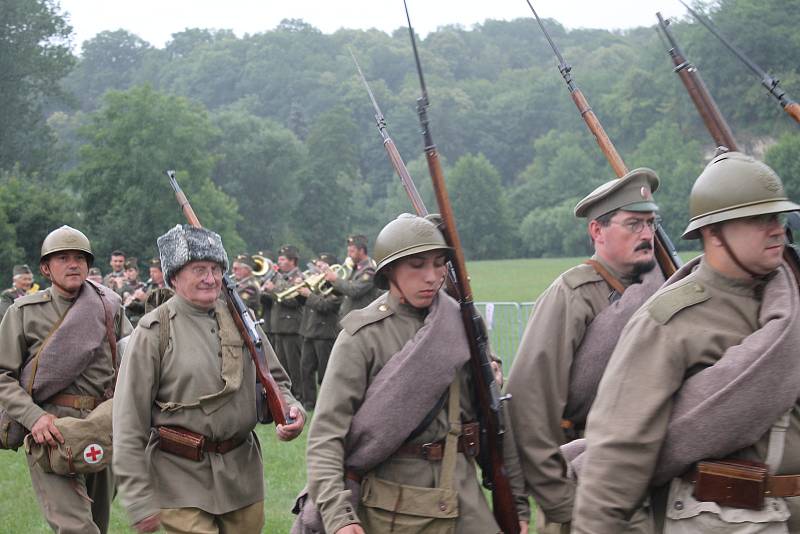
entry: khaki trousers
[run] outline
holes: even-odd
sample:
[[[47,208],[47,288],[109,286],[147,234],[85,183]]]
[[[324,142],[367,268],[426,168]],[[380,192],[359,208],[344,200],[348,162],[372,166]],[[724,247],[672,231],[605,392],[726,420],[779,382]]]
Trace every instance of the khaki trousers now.
[[[115,490],[113,476],[110,467],[96,474],[68,477],[46,473],[36,464],[31,465],[29,455],[28,457],[32,486],[43,514],[50,527],[58,534],[105,534],[108,530],[111,504]]]
[[[169,534],[256,534],[261,532],[264,524],[264,515],[263,500],[241,508],[221,515],[211,514],[197,508],[177,508],[161,510],[161,523],[164,530]]]

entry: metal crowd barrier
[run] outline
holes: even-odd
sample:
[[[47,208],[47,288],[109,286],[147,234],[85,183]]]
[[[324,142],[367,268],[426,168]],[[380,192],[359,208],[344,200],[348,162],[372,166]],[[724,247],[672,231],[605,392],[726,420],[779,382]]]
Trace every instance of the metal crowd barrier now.
[[[528,319],[533,309],[534,302],[475,302],[486,323],[492,348],[496,355],[502,360],[504,373],[507,374],[510,369]]]

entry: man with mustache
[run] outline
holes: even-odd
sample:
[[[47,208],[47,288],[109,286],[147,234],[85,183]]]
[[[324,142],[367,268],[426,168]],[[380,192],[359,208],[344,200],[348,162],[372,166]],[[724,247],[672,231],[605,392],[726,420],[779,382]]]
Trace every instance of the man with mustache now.
[[[40,273],[53,284],[43,291],[18,298],[8,310],[0,324],[0,404],[10,417],[28,430],[35,442],[54,447],[65,440],[54,422],[63,417],[86,418],[93,409],[113,394],[118,360],[116,353],[116,339],[130,334],[132,328],[122,309],[120,298],[111,289],[85,281],[94,259],[89,239],[81,232],[66,225],[49,233],[41,246]],[[108,528],[114,483],[110,467],[92,474],[69,477],[46,472],[29,457],[29,469],[33,488],[43,514],[53,530],[60,533],[105,533]],[[7,443],[11,427],[3,425],[1,439],[5,448],[16,448],[20,443]]]
[[[526,328],[509,376],[507,390],[514,398],[509,404],[512,425],[527,486],[538,506],[537,533],[568,532],[573,509],[574,483],[566,476],[565,463],[558,447],[583,433],[583,422],[568,420],[565,416],[574,358],[584,339],[588,327],[598,314],[620,299],[628,287],[641,282],[641,276],[655,268],[653,244],[658,208],[652,197],[660,182],[653,170],[641,168],[600,186],[577,204],[574,215],[589,220],[587,229],[596,251],[592,258],[560,275],[539,298]]]
[[[797,402],[800,386],[796,352],[800,331],[797,281],[783,259],[785,237],[781,213],[800,209],[785,194],[781,180],[770,167],[744,154],[732,152],[716,156],[695,181],[690,197],[690,221],[682,238],[701,240],[704,255],[683,266],[627,323],[602,379],[585,431],[588,448],[581,463],[573,524],[573,532],[599,534],[619,532],[635,509],[650,495],[657,529],[669,533],[717,532],[734,533],[800,533],[800,504],[796,498],[800,493],[800,413]],[[649,489],[669,483],[668,494]],[[717,462],[696,462],[710,458],[723,459]]]
[[[30,268],[26,265],[14,265],[13,270],[12,287],[0,293],[0,320],[5,312],[17,298],[26,295],[33,285],[33,276]]]

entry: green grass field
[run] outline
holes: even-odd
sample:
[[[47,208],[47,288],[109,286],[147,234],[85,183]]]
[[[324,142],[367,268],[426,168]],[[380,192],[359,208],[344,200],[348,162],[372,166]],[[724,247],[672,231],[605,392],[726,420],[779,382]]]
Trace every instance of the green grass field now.
[[[562,258],[485,261],[472,262],[468,264],[476,301],[506,301],[525,302],[534,301],[539,295],[561,272],[581,262],[584,258]],[[260,426],[258,432],[262,445],[266,486],[266,497],[265,501],[266,521],[264,532],[272,534],[289,532],[294,517],[290,512],[295,496],[305,484],[305,449],[306,433],[291,443],[280,442],[275,438],[273,426]],[[51,532],[40,514],[30,483],[24,452],[0,451],[0,513],[3,519],[0,532],[11,534],[30,534]],[[116,500],[112,512],[111,533],[131,532],[124,512]],[[684,260],[694,257],[696,253],[681,254]]]

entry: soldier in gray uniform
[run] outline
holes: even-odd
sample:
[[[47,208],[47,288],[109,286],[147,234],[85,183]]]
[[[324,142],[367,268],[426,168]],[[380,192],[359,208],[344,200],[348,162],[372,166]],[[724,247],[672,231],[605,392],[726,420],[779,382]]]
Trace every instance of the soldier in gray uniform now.
[[[14,300],[27,294],[33,284],[33,276],[30,268],[26,265],[14,265],[13,270],[12,287],[0,293],[0,321],[7,309],[13,304]]]
[[[766,165],[734,151],[714,158],[695,182],[690,198],[690,222],[682,237],[702,240],[704,256],[683,267],[632,317],[621,336],[601,382],[586,429],[587,450],[581,462],[572,532],[597,534],[618,533],[628,517],[647,496],[651,485],[669,483],[668,496],[661,491],[652,494],[657,526],[667,532],[783,533],[800,531],[800,410],[797,403],[800,383],[797,373],[798,306],[797,281],[782,260],[784,233],[779,213],[800,209],[786,197],[780,178]],[[724,468],[699,479],[693,463],[711,457],[724,459]],[[767,462],[763,486],[753,462]],[[778,333],[769,333],[775,320],[780,322]],[[788,414],[780,429],[776,420]],[[766,344],[757,345],[764,331]],[[672,473],[662,471],[674,463]]]
[[[326,279],[343,298],[339,313],[340,319],[344,318],[350,311],[363,308],[382,293],[374,284],[374,279],[376,264],[368,255],[367,238],[362,235],[354,235],[347,238],[347,255],[351,270],[349,276],[341,278],[333,271],[326,272]]]
[[[130,334],[131,326],[122,310],[119,297],[107,288],[85,281],[94,258],[89,241],[83,233],[66,225],[48,234],[41,246],[40,272],[53,285],[43,291],[17,299],[0,322],[0,403],[10,417],[29,430],[35,442],[54,446],[64,439],[53,421],[61,417],[85,418],[93,409],[112,394],[116,373],[116,339]],[[114,486],[111,470],[107,468],[97,473],[67,477],[44,472],[39,464],[29,462],[31,482],[43,515],[55,532],[77,534],[107,532]],[[22,377],[32,388],[19,383]]]
[[[639,282],[642,274],[655,266],[653,244],[657,207],[651,196],[660,183],[653,170],[635,169],[623,177],[603,184],[578,203],[575,209],[575,216],[588,219],[588,230],[596,252],[589,261],[572,268],[558,277],[538,299],[523,336],[509,375],[507,390],[513,397],[510,413],[526,483],[539,508],[537,516],[537,533],[567,532],[573,509],[574,484],[566,475],[559,446],[583,433],[583,423],[576,424],[565,417],[573,358],[583,340],[589,324],[630,286]]]
[[[255,366],[224,300],[219,297],[228,260],[219,235],[205,229],[179,224],[157,240],[165,275],[176,295],[142,318],[130,342],[120,371],[113,412],[114,466],[122,503],[138,532],[153,532],[161,526],[168,532],[261,533],[264,520],[264,485],[260,446],[253,429],[257,423]],[[295,439],[303,429],[305,414],[289,392],[288,378],[268,344],[264,345],[269,371],[279,385],[295,423],[276,427],[279,439]]]
[[[469,353],[457,303],[442,290],[450,250],[436,226],[428,220],[405,213],[385,226],[376,239],[376,283],[390,290],[362,309],[350,313],[342,322],[343,329],[334,346],[309,434],[307,457],[309,495],[319,509],[326,532],[333,534],[355,534],[386,532],[458,532],[464,534],[492,534],[500,532],[478,482],[475,465],[478,430]],[[522,532],[527,532],[528,509],[518,465],[513,461],[507,465],[517,500]],[[514,446],[507,441],[508,448],[513,453]],[[360,499],[354,495],[361,488]]]
[[[303,287],[298,291],[305,300],[300,334],[302,338],[301,369],[302,373],[303,403],[306,410],[313,410],[316,402],[317,394],[317,385],[322,383],[330,353],[338,331],[337,325],[339,308],[341,304],[341,297],[336,293],[331,291],[324,294],[319,292],[313,292],[307,287]],[[314,263],[321,271],[332,265],[338,264],[338,260],[332,253],[321,253]]]
[[[291,245],[284,245],[279,251],[278,261],[279,271],[272,281],[268,281],[264,286],[265,291],[273,301],[271,312],[271,328],[275,342],[275,349],[282,366],[288,371],[291,382],[292,394],[302,401],[302,380],[301,365],[302,339],[299,334],[302,315],[302,299],[296,296],[279,300],[278,294],[283,291],[302,282],[302,274],[298,268],[299,254],[297,248]]]
[[[240,254],[234,260],[232,268],[237,285],[237,292],[245,304],[256,313],[259,313],[260,301],[260,285],[253,275],[254,262],[251,256],[247,254]]]

